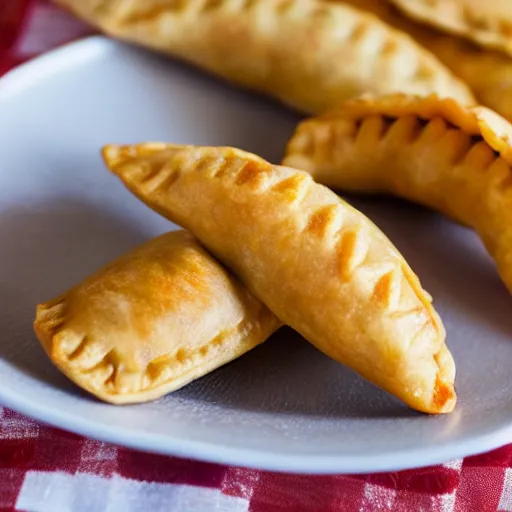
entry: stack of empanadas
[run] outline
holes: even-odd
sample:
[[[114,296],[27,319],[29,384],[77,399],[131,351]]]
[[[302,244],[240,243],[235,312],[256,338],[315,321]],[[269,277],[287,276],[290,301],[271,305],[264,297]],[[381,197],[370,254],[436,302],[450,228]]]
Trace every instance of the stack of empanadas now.
[[[479,101],[512,120],[512,9],[507,0],[481,3],[474,0],[144,0],[55,0],[110,35],[175,56],[240,85],[271,96],[299,110],[319,115],[300,124],[288,145],[283,166],[273,165],[257,156],[231,147],[199,147],[157,143],[104,147],[105,163],[136,196],[154,210],[189,231],[173,232],[149,242],[111,264],[60,297],[38,307],[35,330],[53,362],[76,383],[102,399],[115,403],[139,402],[157,398],[238,357],[265,340],[283,323],[292,327],[323,352],[422,412],[439,413],[451,412],[455,404],[455,365],[445,342],[444,328],[419,280],[399,252],[371,221],[324,186],[354,192],[395,194],[431,207],[475,229],[496,261],[503,280],[512,293],[512,232],[509,219],[512,208],[512,126],[492,110],[476,106]]]
[[[167,235],[124,257],[59,298],[38,308],[36,330],[51,359],[75,382],[104,399],[115,402],[148,400],[174,389],[236,357],[260,343],[278,327],[280,321],[291,326],[322,351],[419,410],[432,413],[451,412],[456,402],[454,387],[455,365],[445,343],[445,330],[419,280],[390,241],[368,219],[328,189],[314,182],[309,174],[291,168],[275,166],[254,155],[231,148],[202,147],[159,144],[145,144],[125,147],[109,146],[103,151],[107,164],[134,194],[156,211],[191,231],[198,240],[246,285],[248,292],[186,234]],[[253,297],[259,298],[270,311]]]

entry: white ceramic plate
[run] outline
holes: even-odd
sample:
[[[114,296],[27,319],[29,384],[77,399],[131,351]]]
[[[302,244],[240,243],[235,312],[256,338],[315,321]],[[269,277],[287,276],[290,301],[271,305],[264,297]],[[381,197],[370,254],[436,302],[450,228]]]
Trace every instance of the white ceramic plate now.
[[[50,299],[102,265],[142,241],[169,229],[171,225],[144,207],[102,165],[98,150],[103,144],[159,140],[186,143],[239,146],[277,162],[298,118],[278,105],[237,90],[182,65],[97,37],[65,47],[18,69],[0,81],[0,402],[44,422],[92,437],[150,451],[261,468],[299,472],[369,472],[427,465],[494,448],[512,440],[512,300],[498,279],[494,266],[474,234],[435,215],[399,201],[360,199],[352,201],[382,227],[402,251],[433,296],[447,328],[449,345],[457,362],[459,403],[455,413],[437,418],[416,413],[321,354],[289,330],[283,330],[270,341],[235,362],[157,402],[136,406],[115,407],[100,403],[78,390],[51,366],[30,329],[36,303]]]

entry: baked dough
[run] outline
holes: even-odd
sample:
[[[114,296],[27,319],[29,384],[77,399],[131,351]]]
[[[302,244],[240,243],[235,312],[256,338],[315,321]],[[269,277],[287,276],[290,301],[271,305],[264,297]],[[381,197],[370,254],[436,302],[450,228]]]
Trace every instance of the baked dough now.
[[[41,344],[54,364],[75,383],[104,401],[116,404],[144,402],[158,398],[179,388],[243,354],[265,340],[280,324],[276,317],[264,306],[247,292],[244,287],[204,250],[188,232],[179,231],[168,233],[146,243],[107,266],[56,299],[38,306],[34,327]]]
[[[415,94],[425,95],[435,92],[441,96],[456,97],[464,104],[475,104],[475,100],[466,85],[445,68],[434,56],[405,35],[393,29],[373,16],[343,4],[330,4],[308,0],[57,0],[64,6],[112,36],[140,44],[182,59],[242,86],[274,97],[303,112],[320,113],[347,99],[367,92],[382,94],[400,91]]]
[[[512,120],[512,57],[501,52],[483,49],[461,37],[449,35],[409,19],[403,15],[387,0],[334,0],[337,4],[341,1],[345,4],[350,4],[373,14],[397,29],[407,33],[423,46],[434,54],[456,75],[470,86],[479,103],[492,109],[509,120]]]
[[[507,0],[390,0],[405,13],[413,18],[436,27],[467,38],[481,45],[500,50],[512,55],[512,2]]]
[[[154,143],[130,146],[106,146],[104,157],[109,167],[134,194],[156,211],[188,229],[285,323],[295,329],[322,351],[398,397],[412,407],[430,413],[450,412],[455,404],[454,378],[455,368],[452,357],[445,344],[445,331],[428,295],[422,288],[418,279],[399,252],[374,224],[328,189],[315,183],[309,174],[294,169],[272,165],[255,155],[232,148],[201,147]]]
[[[466,108],[451,99],[440,99],[434,96],[423,98],[395,95],[377,99],[368,98],[350,102],[322,116],[302,122],[289,143],[284,163],[305,169],[319,182],[335,189],[369,193],[390,193],[423,204],[475,229],[496,261],[499,272],[508,289],[512,292],[512,127],[506,120],[484,107]]]

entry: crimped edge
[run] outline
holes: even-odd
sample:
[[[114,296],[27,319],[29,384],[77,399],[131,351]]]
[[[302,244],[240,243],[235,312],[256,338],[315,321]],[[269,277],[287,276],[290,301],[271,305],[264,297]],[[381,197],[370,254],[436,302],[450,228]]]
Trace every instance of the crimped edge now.
[[[381,115],[387,117],[396,118],[411,115],[427,120],[439,117],[444,119],[454,126],[471,135],[481,136],[490,147],[499,154],[508,164],[512,165],[512,125],[504,118],[490,109],[482,106],[466,107],[453,98],[441,98],[435,94],[423,97],[399,93],[378,97],[367,95],[349,101],[319,117],[309,119],[304,123],[334,119],[341,117],[359,119],[371,115]]]

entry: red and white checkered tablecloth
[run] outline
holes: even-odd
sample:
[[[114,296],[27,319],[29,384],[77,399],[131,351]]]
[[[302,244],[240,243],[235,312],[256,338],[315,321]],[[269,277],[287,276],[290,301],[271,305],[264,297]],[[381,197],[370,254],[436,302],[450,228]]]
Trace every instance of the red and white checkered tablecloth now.
[[[232,467],[143,453],[88,439],[39,424],[8,409],[0,407],[0,511],[54,512],[145,511],[210,512],[216,510],[226,512],[295,512],[392,511],[397,512],[430,511],[479,512],[512,511],[512,445],[485,454],[424,469],[374,475],[346,476],[299,476]],[[0,74],[30,58],[61,44],[91,33],[89,28],[42,0],[0,0]]]

